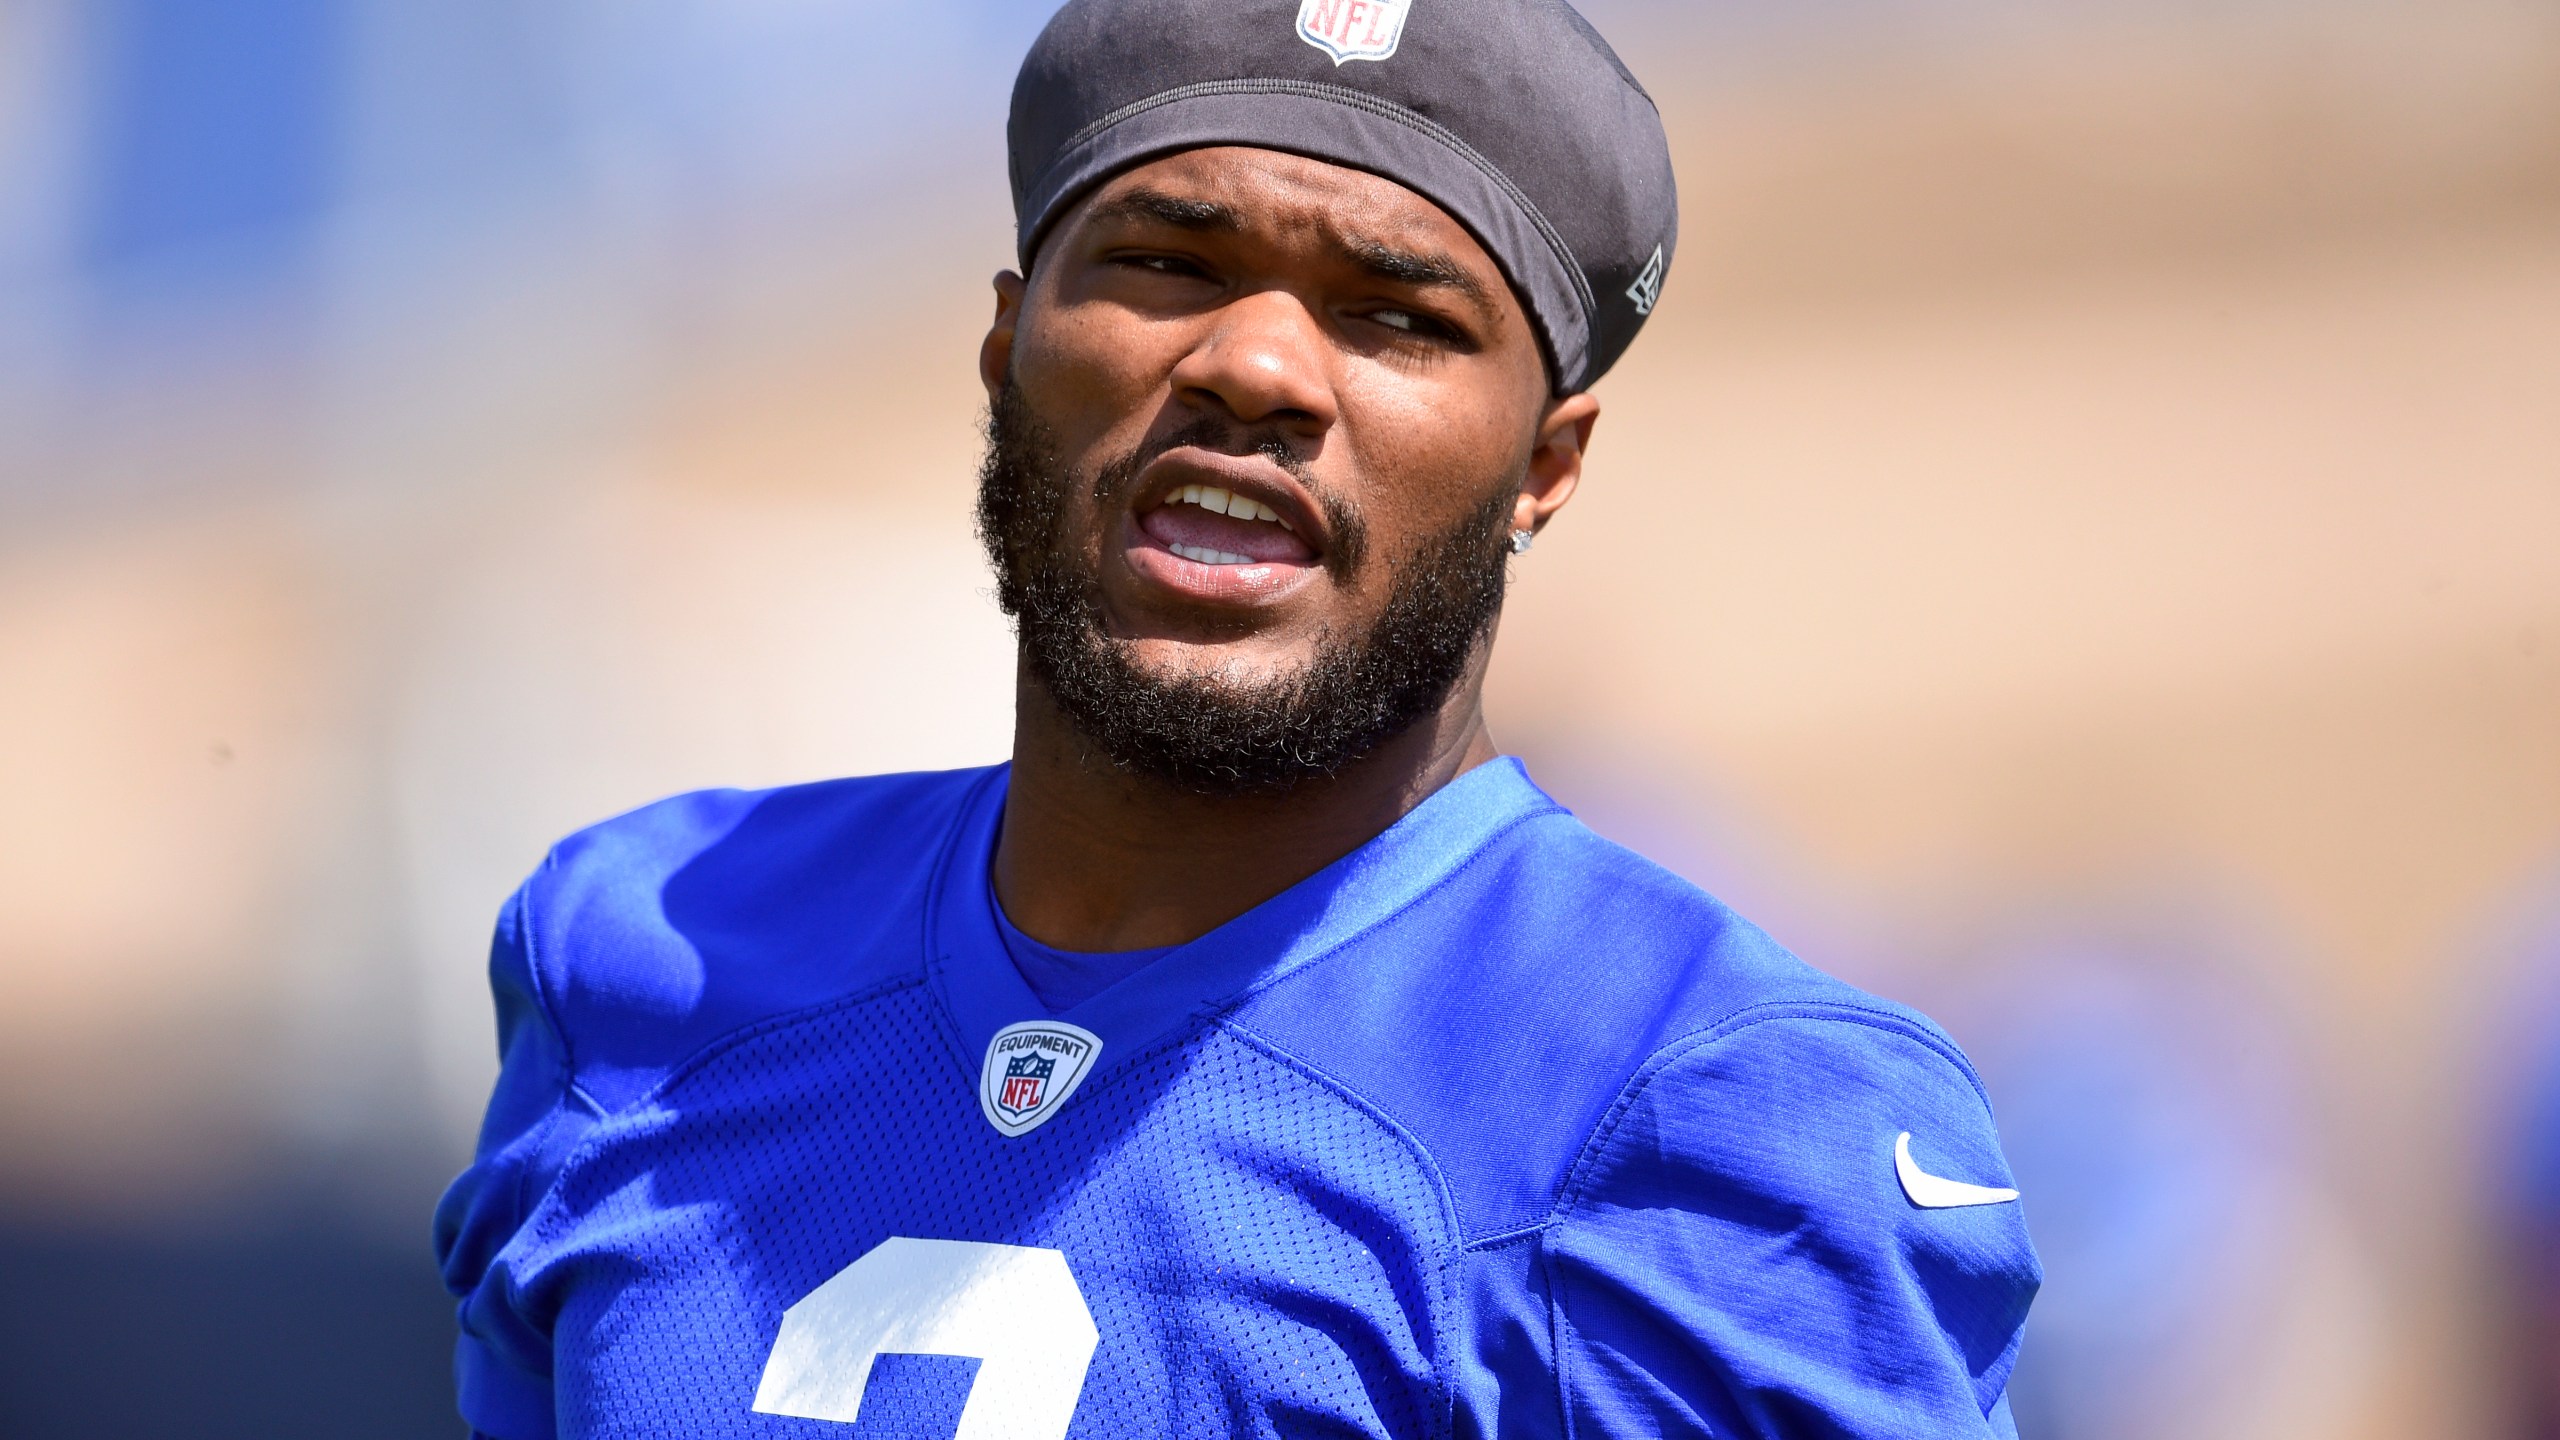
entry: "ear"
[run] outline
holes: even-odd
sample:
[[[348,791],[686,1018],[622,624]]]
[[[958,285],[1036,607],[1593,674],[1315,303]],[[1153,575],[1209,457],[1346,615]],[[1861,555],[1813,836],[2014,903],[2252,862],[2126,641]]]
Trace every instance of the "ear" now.
[[[997,304],[990,328],[982,342],[979,363],[981,378],[991,404],[1002,389],[1008,371],[1026,289],[1024,277],[1006,269],[997,273],[992,281]]]
[[[1579,484],[1584,456],[1600,410],[1596,397],[1586,392],[1551,400],[1540,423],[1512,518],[1512,528],[1537,532],[1569,501]]]

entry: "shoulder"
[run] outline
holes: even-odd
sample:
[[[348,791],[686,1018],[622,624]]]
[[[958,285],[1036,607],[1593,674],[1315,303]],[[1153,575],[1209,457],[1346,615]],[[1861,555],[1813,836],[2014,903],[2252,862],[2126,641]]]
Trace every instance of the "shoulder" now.
[[[1711,896],[1556,810],[1525,819],[1456,869],[1438,888],[1334,957],[1273,988],[1238,1020],[1368,1100],[1416,1137],[1444,1172],[1468,1234],[1483,1236],[1538,1223],[1554,1212],[1582,1155],[1654,1087],[1724,1039],[1773,1024],[1800,1043],[1726,1047],[1749,1057],[1714,1072],[1715,1104],[1734,1111],[1766,1087],[1819,1086],[1853,1072],[1887,1088],[1919,1086],[1918,1063],[1933,1094],[1950,1086],[1983,1104],[1973,1072],[1951,1039],[1919,1012],[1866,993],[1815,969]]]
[[[1584,1434],[1931,1434],[1993,1437],[2008,1432],[2001,1402],[2041,1273],[1988,1109],[1969,1067],[1935,1032],[1823,1008],[1785,1008],[1738,1016],[1652,1056],[1578,1157],[1542,1246],[1542,1279],[1555,1316],[1561,1390],[1574,1431]]]
[[[943,844],[971,796],[999,773],[984,769],[841,779],[763,791],[709,790],[671,797],[575,833],[555,846],[510,907],[530,988],[558,1034],[573,1081],[606,1111],[625,1105],[702,1045],[744,1024],[858,991],[920,964],[923,899]]]
[[[561,841],[501,911],[489,969],[499,1022],[501,1068],[473,1162],[447,1190],[436,1212],[436,1244],[447,1287],[461,1300],[458,1370],[462,1408],[475,1427],[508,1433],[549,1433],[553,1426],[550,1323],[526,1298],[510,1249],[531,1212],[597,1123],[630,1105],[706,1045],[747,1024],[874,988],[922,967],[922,903],[932,873],[963,810],[1000,772],[983,770],[842,780],[766,791],[710,790],[671,798],[588,828]]]

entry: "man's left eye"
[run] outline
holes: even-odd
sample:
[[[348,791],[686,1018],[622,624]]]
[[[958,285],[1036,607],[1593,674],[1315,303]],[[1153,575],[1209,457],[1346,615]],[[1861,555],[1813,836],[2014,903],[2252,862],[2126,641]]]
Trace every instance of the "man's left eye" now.
[[[1367,318],[1375,322],[1409,334],[1440,339],[1454,338],[1454,333],[1448,325],[1434,318],[1415,312],[1397,309],[1383,309],[1367,313]]]

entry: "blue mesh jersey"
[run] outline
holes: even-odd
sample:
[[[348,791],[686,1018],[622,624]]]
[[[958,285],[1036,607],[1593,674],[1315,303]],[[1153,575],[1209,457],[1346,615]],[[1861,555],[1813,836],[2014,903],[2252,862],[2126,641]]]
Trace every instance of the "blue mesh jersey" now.
[[[1377,838],[1304,882],[1052,1018],[1008,961],[986,877],[1008,773],[1002,768],[679,796],[564,841],[504,909],[491,961],[504,1061],[476,1158],[439,1207],[436,1244],[460,1309],[460,1408],[488,1436],[732,1437],[1631,1436],[2010,1436],[2004,1391],[2038,1273],[1977,1076],[1927,1019],[1813,971],[1711,898],[1584,828],[1506,759],[1464,774]],[[980,1085],[1048,1085],[1074,1068],[989,1067],[991,1042],[1010,1026],[1045,1021],[1098,1045],[1080,1082],[1035,1128],[1004,1134]]]

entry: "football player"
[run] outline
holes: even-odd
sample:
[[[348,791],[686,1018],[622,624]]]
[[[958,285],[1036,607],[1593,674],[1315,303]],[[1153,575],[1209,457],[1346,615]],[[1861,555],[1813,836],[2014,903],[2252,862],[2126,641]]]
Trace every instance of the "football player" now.
[[[1928,1019],[1823,976],[1705,894],[1588,831],[1496,750],[1479,699],[1508,569],[1573,496],[1600,407],[1590,392],[1655,308],[1675,246],[1674,178],[1654,106],[1615,54],[1563,0],[1071,0],[1022,65],[1008,128],[1020,269],[1000,274],[980,368],[992,404],[978,522],[1020,644],[1013,757],[996,768],[682,795],[563,841],[503,910],[492,961],[504,1063],[476,1159],[440,1207],[437,1243],[460,1308],[460,1408],[488,1436],[741,1436],[2011,1436],[2004,1391],[2038,1272],[1976,1073]]]

